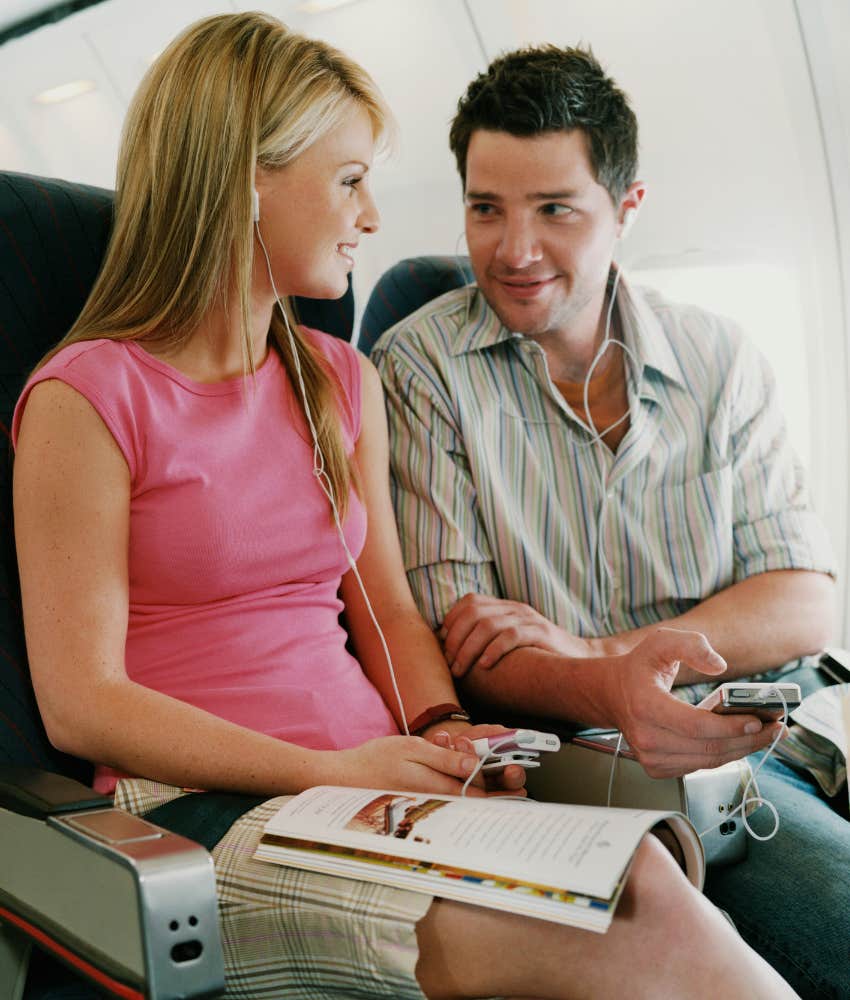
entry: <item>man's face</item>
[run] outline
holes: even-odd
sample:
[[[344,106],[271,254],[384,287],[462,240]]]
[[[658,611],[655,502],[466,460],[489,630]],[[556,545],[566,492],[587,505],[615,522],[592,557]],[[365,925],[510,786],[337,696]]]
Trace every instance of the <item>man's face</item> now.
[[[579,130],[545,133],[531,137],[518,137],[502,131],[474,131],[468,149],[465,205],[466,235],[473,268],[481,291],[508,330],[532,336],[563,332],[596,330],[616,239],[620,229],[617,211],[606,188],[596,180],[589,159],[585,134]]]

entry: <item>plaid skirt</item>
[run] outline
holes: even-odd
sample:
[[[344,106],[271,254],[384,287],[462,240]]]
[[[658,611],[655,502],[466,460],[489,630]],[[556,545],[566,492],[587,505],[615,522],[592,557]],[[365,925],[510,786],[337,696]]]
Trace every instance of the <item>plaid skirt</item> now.
[[[301,1000],[340,1000],[352,998],[405,998],[425,1000],[415,975],[418,952],[415,926],[430,908],[433,896],[304,871],[252,859],[265,824],[287,799],[279,796],[260,805],[238,819],[214,850],[220,924],[226,971],[226,996],[244,998],[297,998]],[[181,788],[143,779],[119,780],[115,795],[115,805],[140,815],[184,793]]]

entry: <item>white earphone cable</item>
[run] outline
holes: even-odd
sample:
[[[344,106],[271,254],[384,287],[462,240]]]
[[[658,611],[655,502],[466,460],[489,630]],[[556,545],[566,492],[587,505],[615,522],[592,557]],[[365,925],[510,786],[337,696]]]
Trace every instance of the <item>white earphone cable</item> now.
[[[269,256],[259,228],[259,223],[255,220],[254,227],[265,258],[269,277],[276,303],[284,320],[296,373],[304,411],[313,442],[313,474],[331,506],[335,527],[343,548],[348,563],[356,579],[370,618],[376,630],[386,661],[392,686],[405,735],[410,735],[403,700],[400,693],[392,660],[385,637],[375,614],[355,561],[345,538],[332,485],[325,468],[325,460],[318,441],[318,436],[308,402],[297,347],[287,314],[275,285]]]
[[[700,838],[722,826],[740,812],[742,822],[747,832],[753,839],[763,842],[773,839],[779,831],[780,819],[778,811],[774,804],[759,794],[751,795],[750,791],[761,769],[787,731],[789,713],[786,699],[779,687],[770,687],[765,692],[766,696],[777,696],[783,706],[783,715],[781,719],[781,727],[752,772],[744,788],[741,801],[738,806],[726,815],[724,819],[700,832]],[[747,810],[762,805],[767,806],[773,817],[774,823],[773,829],[766,835],[758,834],[749,823]]]
[[[789,715],[787,701],[780,688],[768,686],[765,690],[765,696],[776,696],[783,704],[783,715],[781,719],[781,727],[761,758],[745,784],[740,803],[721,820],[698,833],[701,838],[728,823],[736,815],[740,812],[742,822],[747,832],[753,839],[764,842],[773,839],[779,830],[780,820],[778,810],[772,802],[759,794],[751,795],[750,792],[759,772],[786,732]],[[748,818],[748,810],[764,804],[771,812],[774,822],[773,829],[766,835],[759,834],[752,828]],[[615,773],[623,740],[623,732],[619,733],[610,770],[606,806],[611,807]]]

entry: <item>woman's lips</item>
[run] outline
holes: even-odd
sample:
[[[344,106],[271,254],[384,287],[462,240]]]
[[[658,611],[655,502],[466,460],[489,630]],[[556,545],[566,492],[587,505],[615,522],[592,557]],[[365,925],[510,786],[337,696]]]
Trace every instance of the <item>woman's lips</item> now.
[[[337,246],[337,253],[343,257],[349,264],[354,265],[354,259],[349,251],[356,249],[357,244],[353,243],[339,243]]]

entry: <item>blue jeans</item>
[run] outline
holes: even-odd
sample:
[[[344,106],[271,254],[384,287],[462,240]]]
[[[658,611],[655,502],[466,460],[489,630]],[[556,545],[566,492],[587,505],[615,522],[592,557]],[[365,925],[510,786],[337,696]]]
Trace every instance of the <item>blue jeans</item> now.
[[[780,829],[773,839],[764,843],[749,839],[747,858],[738,864],[708,870],[704,894],[731,916],[743,938],[807,1000],[849,1000],[850,991],[850,823],[831,809],[814,781],[771,757],[758,774],[761,795],[774,803],[780,815]],[[761,835],[770,832],[773,820],[767,808],[761,808],[749,820]],[[754,767],[760,755],[750,760]],[[846,790],[841,793],[846,806]]]

